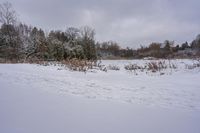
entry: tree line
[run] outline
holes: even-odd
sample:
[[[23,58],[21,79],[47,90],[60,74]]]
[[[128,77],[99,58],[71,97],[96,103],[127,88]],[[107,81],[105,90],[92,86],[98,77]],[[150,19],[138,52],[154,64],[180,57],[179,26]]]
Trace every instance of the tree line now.
[[[141,58],[149,56],[160,58],[176,57],[185,55],[190,56],[200,56],[200,35],[197,36],[196,39],[189,44],[186,42],[181,45],[175,45],[174,41],[166,41],[162,43],[153,43],[146,47],[142,46],[138,49],[125,48],[121,48],[119,44],[113,41],[103,42],[96,42],[94,38],[96,32],[91,27],[85,26],[80,28],[70,27],[63,31],[57,30],[46,33],[40,28],[29,26],[18,21],[17,16],[15,11],[10,3],[6,2],[7,3],[0,4],[0,21],[1,25],[0,30],[0,61],[17,61],[30,61],[43,60],[48,61],[50,60],[57,61],[74,59],[74,58],[82,60],[95,60],[99,58],[106,58],[104,59],[113,58]]]
[[[95,33],[94,29],[90,28],[91,27],[86,26],[79,28],[70,27],[64,31],[51,31],[46,34],[42,29],[17,22],[16,12],[13,9],[10,3],[7,2],[0,5],[0,20],[1,24],[0,33],[0,58],[6,60],[13,60],[17,61],[22,60],[55,60],[59,61],[62,60],[75,58],[80,59],[94,60],[97,58],[96,53],[95,42],[94,37]]]
[[[155,42],[152,43],[147,46],[141,46],[140,48],[136,49],[128,48],[130,47],[125,48],[121,48],[120,45],[115,42],[111,41],[101,43],[97,43],[96,46],[98,57],[101,57],[107,59],[117,59],[121,58],[130,59],[140,59],[146,57],[165,58],[189,58],[200,57],[200,35],[197,35],[196,37],[191,43],[185,42],[181,44],[177,44],[173,41],[165,40],[163,43]]]
[[[185,42],[181,44],[177,44],[173,41],[166,40],[162,43],[157,43],[155,42],[150,44],[149,46],[145,47],[141,46],[141,48],[137,49],[135,55],[135,57],[139,58],[148,57],[163,58],[191,58],[200,57],[200,35],[197,35],[195,39],[189,44],[188,42]]]

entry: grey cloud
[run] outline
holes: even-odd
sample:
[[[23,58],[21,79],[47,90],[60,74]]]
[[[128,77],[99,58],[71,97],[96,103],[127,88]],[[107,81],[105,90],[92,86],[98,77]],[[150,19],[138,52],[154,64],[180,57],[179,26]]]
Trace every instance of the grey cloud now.
[[[152,42],[157,41],[161,42],[165,40],[165,39],[174,40],[179,43],[186,41],[191,41],[200,31],[200,19],[199,8],[200,2],[197,0],[192,0],[188,1],[184,0],[83,0],[15,0],[10,0],[14,7],[20,15],[20,20],[31,25],[35,25],[48,30],[53,29],[58,29],[65,30],[66,27],[71,26],[79,27],[85,25],[95,28],[96,32],[96,39],[99,41],[113,40],[119,42],[122,46],[137,47],[141,45],[139,44],[146,45]]]

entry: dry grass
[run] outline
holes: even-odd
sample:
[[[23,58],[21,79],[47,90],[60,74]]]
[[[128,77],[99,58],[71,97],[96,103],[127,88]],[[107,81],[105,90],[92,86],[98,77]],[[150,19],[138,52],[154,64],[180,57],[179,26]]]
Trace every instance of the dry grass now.
[[[157,60],[159,61],[151,61],[144,64],[146,65],[142,66],[141,66],[137,64],[132,64],[126,65],[124,66],[125,70],[132,71],[136,72],[134,73],[137,74],[137,72],[145,72],[143,71],[155,73],[157,72],[160,72],[160,75],[164,75],[164,71],[163,73],[162,71],[169,68],[170,69],[176,69],[177,67],[176,65],[170,62],[170,59],[167,64],[167,61],[161,61]]]
[[[168,66],[165,61],[152,61],[148,63],[147,64],[147,70],[154,72],[160,71],[164,69],[167,69],[168,67]]]
[[[120,70],[120,67],[115,65],[110,65],[106,68],[109,70],[113,70],[118,71]]]
[[[90,69],[93,69],[94,66],[96,66],[96,62],[94,61],[82,60],[74,59],[70,59],[72,60],[67,60],[60,62],[63,64],[67,66],[70,70],[77,71],[81,71],[85,72]]]
[[[125,67],[125,70],[134,71],[138,70],[139,69],[145,69],[143,67],[136,64],[128,64],[130,65],[125,65],[124,69]]]
[[[187,65],[186,63],[185,68],[187,69],[191,69],[200,68],[200,59],[196,59],[198,60],[194,60],[197,62],[190,65]]]

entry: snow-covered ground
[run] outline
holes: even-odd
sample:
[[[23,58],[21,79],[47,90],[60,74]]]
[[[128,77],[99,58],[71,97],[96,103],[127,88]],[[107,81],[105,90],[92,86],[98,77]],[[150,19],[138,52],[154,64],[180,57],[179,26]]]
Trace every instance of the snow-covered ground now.
[[[44,66],[33,64],[0,64],[0,132],[5,133],[42,133],[44,132],[53,133],[57,132],[62,133],[123,133],[187,133],[199,133],[200,131],[200,68],[190,69],[185,68],[186,64],[195,64],[194,60],[175,60],[171,61],[177,66],[177,69],[168,69],[163,71],[164,75],[160,75],[159,73],[131,72],[125,70],[124,65],[135,63],[142,65],[149,61],[141,60],[118,60],[114,61],[103,61],[102,64],[109,65],[115,65],[120,67],[120,71],[109,70],[105,72],[98,70],[93,70],[88,73],[71,71],[63,67],[57,66]]]

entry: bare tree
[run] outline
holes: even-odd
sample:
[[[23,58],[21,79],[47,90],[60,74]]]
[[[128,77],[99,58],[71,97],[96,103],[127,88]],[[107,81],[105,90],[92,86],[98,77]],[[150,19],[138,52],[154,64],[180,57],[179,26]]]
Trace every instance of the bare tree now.
[[[65,32],[66,36],[68,37],[69,41],[73,41],[77,39],[80,35],[80,30],[76,28],[72,27],[71,27],[67,28],[67,30]]]
[[[83,26],[85,27],[82,27],[80,31],[81,35],[81,41],[84,51],[84,53],[87,59],[91,60],[96,59],[96,54],[95,41],[94,37],[95,33],[94,29],[91,28],[87,26]]]
[[[12,6],[12,4],[8,2],[4,2],[6,3],[0,4],[0,23],[8,25],[12,25],[16,23],[15,22],[17,21],[16,13]]]
[[[90,40],[93,40],[95,35],[95,30],[88,26],[81,27],[81,30],[80,30],[82,37]]]

